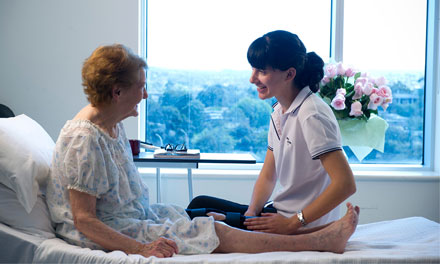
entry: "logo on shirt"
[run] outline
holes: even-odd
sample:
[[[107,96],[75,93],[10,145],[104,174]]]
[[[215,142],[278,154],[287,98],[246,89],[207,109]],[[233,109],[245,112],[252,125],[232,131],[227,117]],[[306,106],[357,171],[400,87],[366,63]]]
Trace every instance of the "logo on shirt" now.
[[[286,137],[286,140],[287,144],[291,145],[292,143],[290,139],[288,138],[290,137]]]

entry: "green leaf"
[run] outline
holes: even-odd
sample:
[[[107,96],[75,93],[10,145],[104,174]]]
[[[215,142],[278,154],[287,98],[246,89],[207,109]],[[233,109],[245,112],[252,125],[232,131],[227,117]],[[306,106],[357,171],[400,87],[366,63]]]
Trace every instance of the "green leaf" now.
[[[346,82],[345,87],[347,94],[352,92],[353,90],[354,92],[354,86],[352,84],[348,83],[347,84]]]
[[[353,90],[349,92],[347,90],[347,92],[346,96],[345,96],[347,100],[345,101],[352,101],[352,98],[355,93]]]
[[[368,111],[364,111],[364,113],[368,120],[370,117],[370,112]]]
[[[336,84],[335,87],[336,89],[344,87],[345,82],[344,77],[340,76],[337,76],[335,80]]]

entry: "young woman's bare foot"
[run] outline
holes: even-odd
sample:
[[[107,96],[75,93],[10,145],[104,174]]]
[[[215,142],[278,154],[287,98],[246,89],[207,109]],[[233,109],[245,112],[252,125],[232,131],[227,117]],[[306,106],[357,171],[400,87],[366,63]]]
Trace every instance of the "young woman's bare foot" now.
[[[223,214],[214,212],[210,212],[206,214],[209,216],[211,216],[215,219],[213,220],[220,221],[224,221],[226,218],[227,217]]]
[[[348,240],[354,232],[358,223],[359,215],[360,210],[358,206],[354,206],[350,203],[347,203],[347,213],[339,220],[334,222],[321,230],[314,233],[316,236],[316,242],[318,247],[320,251],[327,251],[337,253],[343,253],[345,249],[346,244]]]

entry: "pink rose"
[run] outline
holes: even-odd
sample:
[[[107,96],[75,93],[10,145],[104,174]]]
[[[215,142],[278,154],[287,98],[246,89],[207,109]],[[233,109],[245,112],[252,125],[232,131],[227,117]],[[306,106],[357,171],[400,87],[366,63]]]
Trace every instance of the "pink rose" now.
[[[368,81],[368,79],[364,77],[360,77],[356,79],[355,84],[359,84],[358,83],[362,84],[362,86],[365,86]]]
[[[382,97],[377,95],[376,93],[372,93],[370,96],[370,101],[367,107],[368,109],[377,110],[377,107],[382,104],[383,100],[383,98]]]
[[[382,107],[385,111],[389,104],[390,103],[392,103],[392,94],[391,89],[387,86],[383,85],[378,88],[378,90],[377,94],[381,97],[383,98]]]
[[[380,96],[384,98],[392,97],[391,93],[391,89],[387,86],[383,85],[379,87],[377,93]]]
[[[363,93],[367,95],[373,94],[372,93],[374,87],[372,83],[368,82],[369,83],[365,83],[367,84],[363,86]]]
[[[336,95],[339,94],[341,94],[345,96],[346,94],[346,89],[344,88],[340,88],[336,90]]]
[[[330,82],[330,78],[328,76],[324,76],[322,80],[321,81],[322,85],[325,85]]]
[[[329,76],[327,77],[332,78],[336,76],[337,74],[337,68],[335,64],[327,64],[325,67],[324,71],[326,76]]]
[[[356,70],[354,69],[349,67],[349,68],[346,69],[345,74],[347,77],[352,77],[356,74]]]
[[[351,106],[351,110],[349,114],[351,116],[359,116],[363,115],[362,109],[362,105],[359,101],[355,101]]]
[[[344,76],[346,71],[342,63],[340,62],[339,62],[336,67],[337,69],[337,75],[342,76]]]
[[[356,83],[354,87],[355,94],[354,95],[352,98],[353,100],[360,99],[362,97],[363,93],[363,87],[362,83],[358,82],[360,83]]]
[[[333,99],[331,103],[331,106],[335,109],[337,110],[341,110],[345,109],[345,96],[341,94],[337,94]]]

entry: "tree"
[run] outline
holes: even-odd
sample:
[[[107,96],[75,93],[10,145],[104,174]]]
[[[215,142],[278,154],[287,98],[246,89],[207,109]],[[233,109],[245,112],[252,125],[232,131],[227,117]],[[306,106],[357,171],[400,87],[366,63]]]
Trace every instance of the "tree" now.
[[[216,84],[214,85],[208,86],[204,89],[198,93],[197,97],[195,98],[197,99],[203,103],[206,107],[221,106],[223,105],[223,102],[225,98],[225,92],[223,88],[220,84]]]
[[[166,89],[159,99],[159,102],[155,110],[158,114],[154,121],[165,124],[164,130],[161,131],[165,138],[170,142],[175,142],[188,143],[194,135],[202,130],[205,126],[206,117],[204,111],[204,105],[199,100],[193,99],[189,92],[182,88],[178,88],[179,85],[170,81],[166,85]]]
[[[237,106],[244,114],[249,120],[249,125],[252,127],[258,128],[262,126],[268,126],[272,109],[265,101],[259,99],[255,99],[247,97],[242,99],[238,102]]]
[[[207,126],[206,123],[207,118],[204,109],[204,105],[198,100],[194,99],[189,102],[181,109],[181,113],[184,120],[183,129],[188,135],[191,139],[195,134],[199,133]]]
[[[203,152],[219,152],[217,153],[234,152],[234,141],[232,137],[231,137],[226,129],[222,127],[216,127],[211,129],[206,128],[200,133],[195,135],[193,139],[193,143],[194,147],[199,149]]]
[[[246,97],[241,99],[238,103],[230,108],[224,113],[224,117],[230,122],[244,123],[248,123],[250,127],[254,128],[267,127],[269,123],[270,117],[272,110],[271,106],[264,101],[263,100]]]
[[[259,129],[251,128],[248,123],[241,123],[232,130],[230,134],[234,138],[235,144],[234,149],[239,151],[250,152],[255,154],[258,161],[263,163],[267,147],[267,128],[263,127]]]
[[[175,87],[175,85],[171,85],[172,83],[173,82],[169,82],[168,84],[167,82],[166,88],[159,100],[159,103],[163,106],[172,106],[178,109],[182,109],[187,106],[188,103],[191,98],[191,96],[189,92],[184,90],[185,89]]]
[[[221,84],[217,84],[213,85],[206,86],[202,91],[200,91],[197,95],[196,99],[200,101],[207,107],[220,107],[234,105],[237,100],[237,88],[231,85],[225,86]]]

